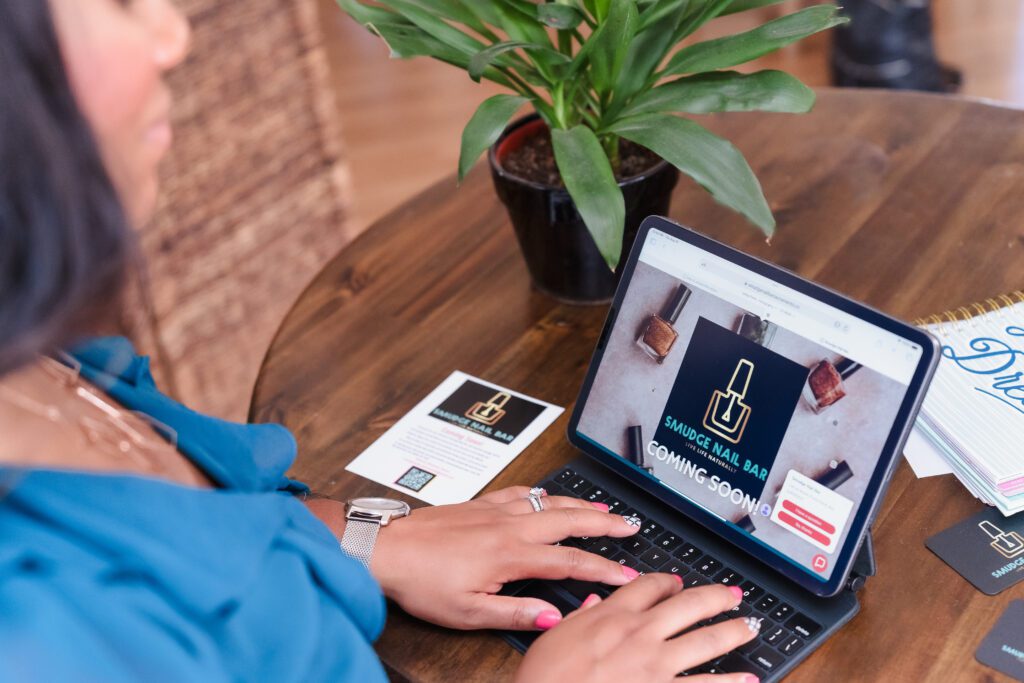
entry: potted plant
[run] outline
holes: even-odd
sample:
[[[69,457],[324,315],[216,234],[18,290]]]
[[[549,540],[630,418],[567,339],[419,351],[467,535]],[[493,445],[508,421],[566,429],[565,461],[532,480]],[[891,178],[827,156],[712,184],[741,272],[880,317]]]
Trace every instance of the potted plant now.
[[[845,21],[834,5],[813,6],[767,22],[751,30],[711,40],[687,43],[687,38],[713,18],[780,2],[776,0],[381,0],[370,4],[355,0],[337,0],[346,12],[386,42],[394,58],[431,57],[466,70],[473,80],[488,79],[512,91],[485,99],[464,129],[459,164],[460,181],[487,149],[497,193],[506,205],[535,285],[561,300],[584,303],[609,300],[617,283],[616,267],[630,249],[639,222],[650,213],[665,213],[679,170],[705,187],[717,201],[737,211],[770,237],[776,224],[755,175],[736,148],[690,119],[676,115],[734,111],[807,112],[813,105],[815,93],[790,75],[772,69],[747,74],[726,70]],[[509,125],[510,119],[527,103],[535,113]]]

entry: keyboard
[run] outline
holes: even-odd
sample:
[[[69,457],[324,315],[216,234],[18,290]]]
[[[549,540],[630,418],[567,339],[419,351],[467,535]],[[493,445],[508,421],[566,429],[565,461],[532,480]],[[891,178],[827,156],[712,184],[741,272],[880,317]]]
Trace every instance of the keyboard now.
[[[823,626],[778,595],[774,594],[687,538],[685,533],[670,527],[654,516],[629,506],[602,486],[567,467],[540,484],[551,495],[569,496],[608,505],[610,513],[637,516],[642,520],[638,534],[624,538],[570,538],[556,544],[581,548],[631,567],[641,573],[664,572],[682,576],[684,588],[717,583],[740,586],[744,596],[736,608],[690,627],[695,628],[739,617],[752,616],[762,619],[761,633],[757,638],[724,656],[681,674],[750,672],[763,680],[772,680],[794,660],[802,658],[823,630]],[[576,609],[589,594],[595,593],[604,598],[616,589],[612,586],[574,580],[550,581],[533,580],[510,587],[509,593],[530,595],[549,601],[565,614]],[[506,635],[525,649],[541,634],[537,632],[515,632]]]

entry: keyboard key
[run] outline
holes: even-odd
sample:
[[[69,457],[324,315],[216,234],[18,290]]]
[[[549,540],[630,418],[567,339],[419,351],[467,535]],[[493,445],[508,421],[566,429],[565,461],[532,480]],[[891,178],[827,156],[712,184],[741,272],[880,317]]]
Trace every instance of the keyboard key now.
[[[693,565],[696,570],[705,575],[710,577],[717,573],[722,567],[722,563],[709,555],[705,555],[702,559]]]
[[[768,672],[740,655],[738,650],[728,654],[718,662],[718,666],[726,672],[731,673],[740,673],[744,672],[753,674],[760,679],[766,678]]]
[[[702,556],[702,551],[691,543],[685,543],[679,548],[674,553],[676,557],[686,563],[691,564]]]
[[[632,507],[626,507],[620,514],[625,517],[631,516],[635,516],[641,520],[641,526],[646,518],[647,517]]]
[[[686,576],[683,581],[684,588],[691,588],[703,585],[708,585],[712,582],[709,579],[698,572],[694,571]]]
[[[721,570],[714,578],[715,581],[724,585],[738,585],[742,580],[742,576],[731,569],[726,567]]]
[[[803,646],[803,640],[796,636],[792,636],[778,646],[778,650],[788,657],[792,655]]]
[[[750,655],[751,660],[768,672],[772,672],[783,664],[785,660],[783,656],[777,652],[767,647],[762,647]]]
[[[798,635],[804,638],[811,638],[821,630],[821,626],[802,613],[796,613],[785,624]]]
[[[778,604],[779,600],[773,594],[766,594],[761,600],[754,605],[757,610],[768,613]]]
[[[621,551],[610,559],[620,564],[620,565],[629,566],[635,561],[635,558],[628,554],[623,551]]]
[[[775,607],[773,611],[769,611],[769,615],[773,620],[781,622],[789,618],[794,612],[792,607],[785,603],[781,603]]]
[[[660,571],[661,566],[667,562],[669,558],[668,554],[657,547],[653,547],[643,554],[640,559],[647,563],[654,569]]]
[[[668,563],[660,568],[659,571],[673,574],[681,576],[685,576],[690,570],[685,564],[677,560],[671,559]]]
[[[751,604],[761,596],[764,594],[764,589],[758,586],[751,581],[747,580],[739,585],[743,591],[743,601]]]
[[[539,485],[550,495],[564,495],[562,487],[553,482],[549,481]]]
[[[655,544],[664,550],[671,552],[675,550],[681,546],[683,542],[682,539],[670,532],[666,532],[656,539]]]
[[[591,593],[598,593],[598,590],[604,585],[591,582],[583,581],[572,579],[566,579],[553,585],[557,585],[576,598],[581,601],[585,600]]]
[[[561,484],[566,484],[570,479],[574,477],[575,473],[573,470],[566,468],[557,475],[554,479],[556,483]]]
[[[763,630],[762,640],[771,645],[777,645],[788,639],[792,635],[784,627],[777,625],[767,630]]]
[[[621,544],[624,551],[636,557],[641,555],[652,547],[646,540],[635,536],[633,537],[629,537]]]
[[[663,530],[663,526],[652,520],[647,520],[643,525],[639,533],[640,535],[649,540],[655,539]]]
[[[754,638],[737,648],[737,651],[744,654],[750,654],[762,646],[761,642],[758,638]]]
[[[753,610],[748,604],[741,602],[727,612],[730,618],[740,618],[751,614]]]
[[[624,503],[620,500],[611,496],[610,496],[603,501],[609,506],[608,512],[614,514],[621,514],[621,511],[625,509]]]
[[[607,491],[598,486],[594,486],[582,494],[581,498],[589,502],[604,502],[604,500],[608,495]]]
[[[571,479],[566,485],[567,490],[572,493],[569,494],[579,496],[589,489],[593,486],[587,479],[578,476]]]
[[[606,558],[610,558],[618,553],[619,549],[608,540],[604,539],[592,545],[588,550],[591,552]]]

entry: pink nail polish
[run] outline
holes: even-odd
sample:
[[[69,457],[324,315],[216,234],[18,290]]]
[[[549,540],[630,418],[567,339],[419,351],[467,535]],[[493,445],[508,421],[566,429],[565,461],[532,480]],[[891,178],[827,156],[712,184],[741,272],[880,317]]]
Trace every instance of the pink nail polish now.
[[[581,607],[588,607],[600,601],[600,597],[596,594],[592,594],[588,595],[586,599],[582,602]]]
[[[548,630],[557,624],[562,620],[562,616],[559,612],[551,610],[547,610],[540,613],[537,617],[534,623],[535,627],[541,630]]]
[[[737,600],[742,599],[743,595],[742,589],[737,586],[729,586],[730,591]]]
[[[626,566],[622,566],[622,571],[625,576],[631,581],[635,579],[640,575],[638,571],[630,567]]]
[[[683,579],[681,578],[683,577],[678,574],[671,574],[671,575],[681,586],[683,583]]]
[[[607,504],[596,502],[591,502],[592,506],[604,512],[608,512],[609,508]]]
[[[759,683],[759,678],[752,674],[747,674],[744,679],[744,683]]]

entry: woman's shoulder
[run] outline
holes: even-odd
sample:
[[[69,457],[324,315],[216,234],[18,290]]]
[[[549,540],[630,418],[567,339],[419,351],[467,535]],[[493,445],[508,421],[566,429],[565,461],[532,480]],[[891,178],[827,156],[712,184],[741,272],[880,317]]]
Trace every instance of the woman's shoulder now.
[[[258,424],[238,423],[203,414],[192,410],[160,390],[153,378],[148,357],[138,355],[130,341],[122,337],[102,337],[88,340],[70,349],[70,354],[80,366],[81,375],[129,409],[148,416],[160,424],[161,430],[171,433],[179,449],[218,484],[226,488],[248,491],[265,491],[285,489],[293,492],[307,490],[305,486],[286,478],[285,473],[296,458],[297,446],[291,432],[281,425],[270,423]]]

